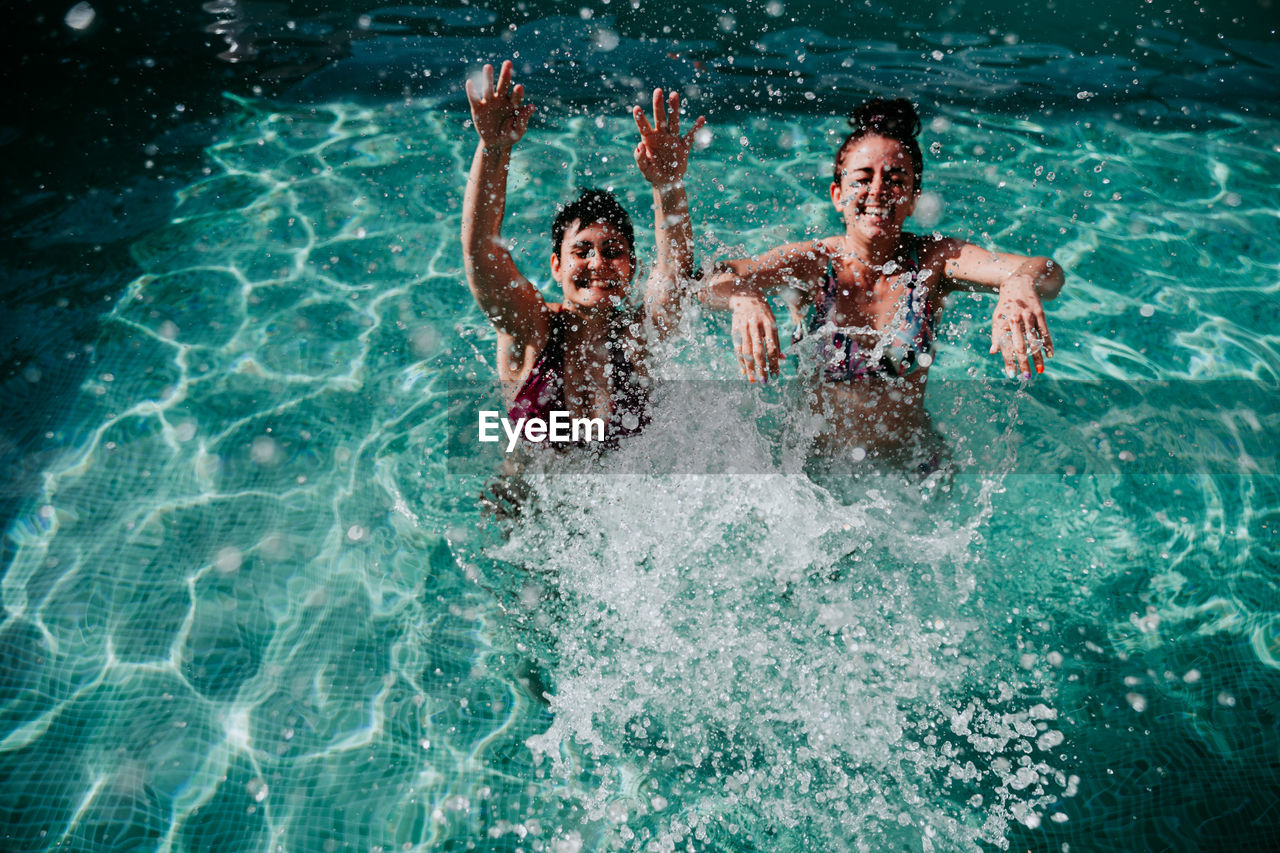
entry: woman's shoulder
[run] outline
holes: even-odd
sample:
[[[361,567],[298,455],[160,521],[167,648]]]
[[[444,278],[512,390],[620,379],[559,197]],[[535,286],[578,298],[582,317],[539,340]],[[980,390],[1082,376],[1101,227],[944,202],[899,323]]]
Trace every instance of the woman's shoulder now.
[[[966,241],[936,232],[921,234],[910,232],[903,232],[904,241],[921,255],[953,252],[966,245]]]
[[[778,247],[771,252],[788,271],[800,278],[805,279],[820,277],[826,270],[829,263],[841,255],[842,237],[819,238],[787,244]]]
[[[967,245],[966,241],[935,232],[923,234],[904,232],[904,240],[920,266],[925,267],[941,267],[950,259],[954,258]]]
[[[817,238],[781,244],[770,249],[758,257],[812,258],[821,257],[826,258],[837,253],[841,238],[837,237]]]
[[[809,246],[810,250],[825,261],[837,257],[843,252],[844,240],[843,236],[837,235],[828,237],[816,239],[804,244],[796,244]]]

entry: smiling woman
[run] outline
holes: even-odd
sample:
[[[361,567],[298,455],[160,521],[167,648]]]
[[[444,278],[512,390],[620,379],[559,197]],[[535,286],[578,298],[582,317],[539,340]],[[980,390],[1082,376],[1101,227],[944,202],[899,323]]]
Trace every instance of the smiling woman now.
[[[743,371],[753,381],[777,373],[781,355],[775,319],[764,295],[770,290],[797,286],[801,297],[792,305],[797,323],[796,340],[810,338],[820,379],[811,398],[825,425],[817,437],[817,450],[825,456],[859,461],[870,454],[890,458],[930,474],[939,468],[945,447],[934,432],[923,400],[936,319],[948,294],[960,289],[988,289],[999,293],[993,320],[991,353],[1000,352],[1008,374],[1030,379],[1032,367],[1040,374],[1053,349],[1040,300],[1054,298],[1063,285],[1063,271],[1049,258],[992,252],[958,239],[910,234],[903,229],[919,198],[923,176],[922,154],[916,140],[921,123],[911,102],[900,99],[865,102],[850,118],[851,130],[836,154],[829,198],[844,222],[844,235],[783,245],[753,259],[730,261],[702,294],[708,305],[732,309],[734,341]],[[803,306],[813,303],[814,313],[804,332],[799,322]]]
[[[467,280],[474,297],[498,331],[497,370],[509,402],[511,421],[545,421],[556,413],[605,420],[608,441],[637,431],[645,424],[644,361],[646,336],[663,334],[677,324],[680,301],[692,271],[691,227],[683,181],[693,137],[704,121],[700,117],[686,135],[679,134],[679,96],[674,91],[666,102],[660,89],[653,91],[653,125],[638,107],[632,110],[641,136],[634,155],[641,172],[653,188],[657,257],[647,288],[643,317],[626,308],[627,291],[635,272],[634,233],[628,214],[608,191],[588,190],[558,213],[552,228],[551,273],[563,289],[564,303],[548,304],[517,268],[500,239],[511,147],[523,136],[534,107],[523,104],[524,86],[512,84],[512,64],[504,61],[495,83],[492,66],[485,65],[481,83],[465,85],[479,139],[464,198],[462,241]]]
[[[553,251],[550,263],[553,276],[563,287],[566,304],[587,309],[620,304],[635,273],[634,232],[629,216],[610,193],[598,190],[585,190],[576,201],[562,208],[553,223],[552,232]]]

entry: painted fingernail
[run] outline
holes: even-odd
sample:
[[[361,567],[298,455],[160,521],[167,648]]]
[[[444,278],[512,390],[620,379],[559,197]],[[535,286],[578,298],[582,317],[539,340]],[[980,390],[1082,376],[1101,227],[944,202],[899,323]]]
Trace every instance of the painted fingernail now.
[[[1014,379],[1017,373],[1011,368],[1005,368],[1005,375],[1007,379]]]
[[[1039,374],[1043,374],[1044,370],[1044,364],[1036,364],[1036,372]]]
[[[1022,378],[1025,382],[1025,380],[1030,380],[1032,377],[1031,373],[1028,371],[1022,373]]]

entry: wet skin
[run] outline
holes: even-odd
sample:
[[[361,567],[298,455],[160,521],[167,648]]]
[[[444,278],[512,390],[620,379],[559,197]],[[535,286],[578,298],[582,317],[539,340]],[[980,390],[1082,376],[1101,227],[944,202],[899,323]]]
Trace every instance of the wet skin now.
[[[599,222],[585,225],[576,220],[566,230],[559,252],[551,257],[550,265],[553,277],[563,288],[566,310],[592,312],[604,308],[616,308],[625,297],[634,272],[631,256],[631,249],[623,235],[611,223]]]

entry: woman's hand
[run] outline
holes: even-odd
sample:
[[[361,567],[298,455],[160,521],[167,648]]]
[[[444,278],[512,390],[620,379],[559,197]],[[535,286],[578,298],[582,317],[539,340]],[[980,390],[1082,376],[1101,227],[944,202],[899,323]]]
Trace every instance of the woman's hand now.
[[[1001,352],[1007,375],[1011,378],[1021,373],[1024,378],[1030,379],[1033,365],[1036,372],[1043,373],[1045,356],[1053,356],[1053,348],[1041,302],[1056,298],[1065,283],[1064,270],[1048,256],[1033,257],[990,251],[955,238],[945,238],[933,242],[932,254],[943,259],[944,294],[962,285],[994,290],[999,294],[993,317],[990,353]]]
[[[466,80],[465,89],[470,105],[473,123],[485,148],[498,150],[510,148],[524,135],[530,117],[535,109],[534,105],[523,105],[524,89],[522,85],[511,85],[513,67],[511,61],[503,61],[495,86],[493,67],[488,64],[484,65],[478,93],[472,80]]]
[[[679,94],[673,90],[665,102],[661,88],[653,91],[653,125],[650,124],[642,108],[636,105],[632,112],[642,138],[635,148],[634,156],[642,174],[651,185],[660,191],[680,182],[687,169],[690,150],[696,133],[705,124],[705,118],[700,116],[695,121],[691,130],[685,135],[680,135],[679,106]]]
[[[512,62],[504,62],[495,86],[493,67],[485,64],[479,83],[468,80],[465,86],[474,125],[480,136],[464,191],[461,224],[463,264],[468,286],[481,309],[501,334],[510,336],[515,353],[532,346],[541,351],[548,336],[547,307],[535,286],[520,273],[500,236],[505,209],[511,146],[523,136],[534,107],[523,103],[523,87],[511,84]]]
[[[732,311],[731,336],[742,372],[753,382],[757,379],[765,383],[770,375],[779,375],[779,360],[786,357],[781,354],[775,316],[767,301],[761,294],[737,294],[730,297],[729,304]]]
[[[1041,301],[1035,287],[1035,279],[1029,275],[1014,275],[1001,284],[993,317],[991,353],[1000,352],[1004,361],[1006,374],[1012,377],[1019,374],[1025,379],[1030,379],[1032,363],[1036,373],[1043,373],[1045,356],[1053,356],[1053,347]]]

